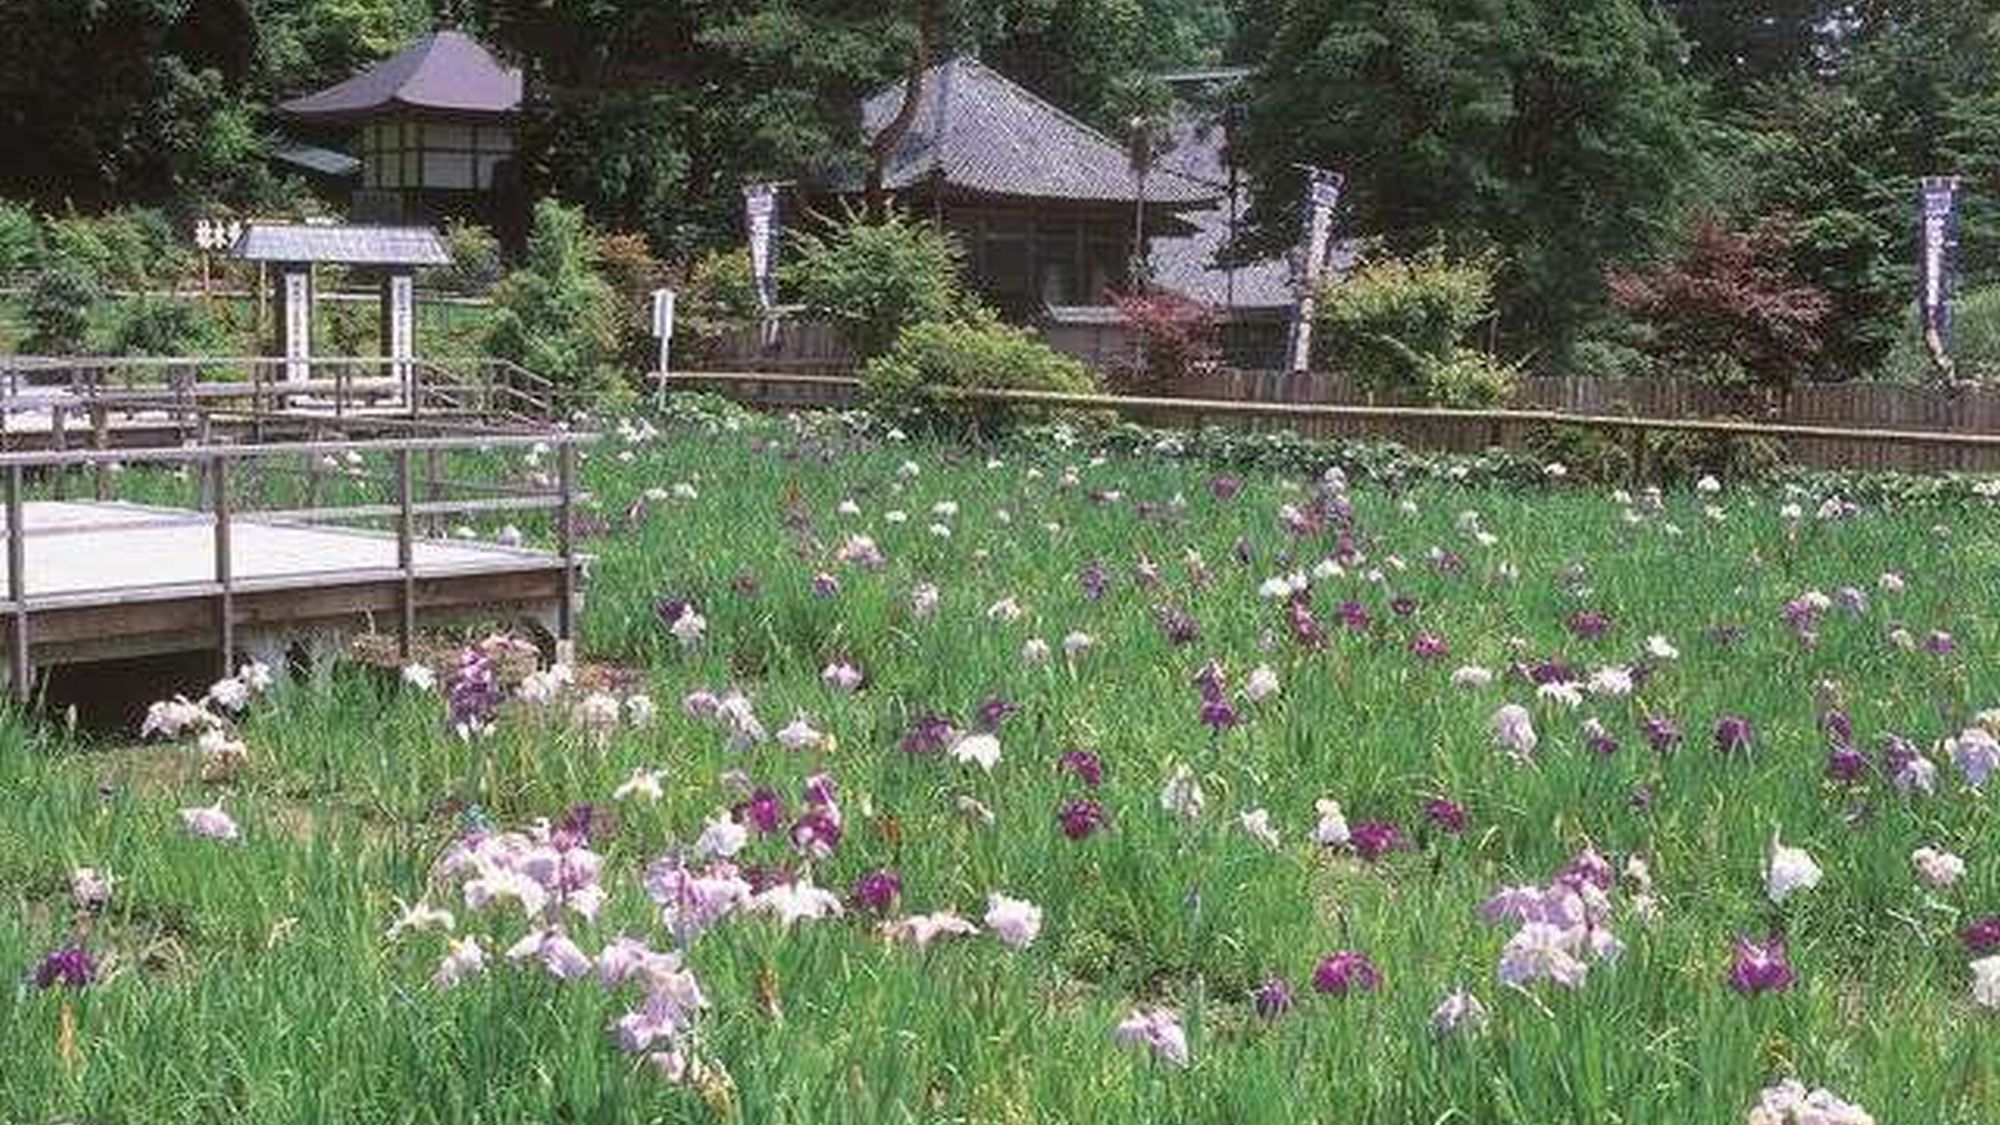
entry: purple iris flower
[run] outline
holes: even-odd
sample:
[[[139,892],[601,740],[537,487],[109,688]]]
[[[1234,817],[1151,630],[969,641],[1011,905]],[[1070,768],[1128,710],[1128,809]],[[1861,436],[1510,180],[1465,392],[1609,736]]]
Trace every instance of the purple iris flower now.
[[[1435,825],[1448,834],[1457,835],[1465,831],[1468,823],[1467,813],[1461,804],[1445,798],[1436,798],[1427,802],[1424,807],[1425,816]]]
[[[1729,976],[1730,986],[1743,995],[1755,995],[1770,991],[1783,991],[1794,983],[1795,974],[1788,960],[1785,942],[1781,936],[1773,934],[1761,943],[1742,937],[1736,938]]]
[[[1162,607],[1156,611],[1162,632],[1170,643],[1177,647],[1189,644],[1198,639],[1201,631],[1193,618],[1183,611],[1174,607]]]
[[[1406,595],[1398,595],[1390,601],[1389,607],[1396,616],[1403,617],[1408,617],[1416,613],[1419,607],[1417,600]]]
[[[1266,1019],[1275,1019],[1289,1011],[1293,1003],[1292,991],[1288,982],[1278,977],[1270,977],[1260,986],[1253,997],[1253,1005],[1258,1015]]]
[[[895,871],[888,869],[879,869],[860,876],[855,882],[850,895],[852,901],[858,909],[877,914],[886,913],[894,907],[899,898],[902,886],[900,877]]]
[[[1844,783],[1851,783],[1860,779],[1868,770],[1869,760],[1861,751],[1849,744],[1837,744],[1830,749],[1826,759],[1826,772],[1829,777]]]
[[[1369,628],[1372,620],[1366,608],[1360,602],[1349,600],[1341,603],[1336,609],[1336,613],[1349,630],[1355,632],[1364,632]]]
[[[1682,735],[1680,727],[1670,715],[1650,715],[1641,723],[1649,743],[1656,753],[1665,754],[1671,752],[1680,742]]]
[[[975,712],[975,726],[979,729],[987,731],[997,731],[1005,720],[1020,710],[1020,705],[995,695],[983,701]]]
[[[933,712],[926,712],[916,720],[900,741],[900,747],[904,753],[915,755],[927,755],[941,752],[956,738],[957,731],[954,725],[948,718]]]
[[[1449,656],[1450,650],[1448,642],[1439,634],[1428,632],[1418,633],[1411,643],[1411,652],[1420,659],[1433,662],[1444,660]]]
[[[1065,836],[1072,840],[1083,840],[1097,831],[1105,822],[1105,814],[1101,803],[1090,799],[1075,799],[1065,803],[1058,811],[1057,819]]]
[[[1287,603],[1287,617],[1294,639],[1300,644],[1308,648],[1316,649],[1324,645],[1325,637],[1324,630],[1314,615],[1309,599],[1304,595],[1298,595]]]
[[[1752,736],[1752,728],[1749,718],[1739,715],[1724,715],[1716,721],[1713,730],[1713,738],[1717,749],[1725,753],[1734,753],[1748,751]]]
[[[72,944],[49,953],[38,965],[34,974],[34,983],[38,989],[46,990],[60,985],[77,991],[95,982],[98,967],[96,959],[80,944]]]
[[[1400,849],[1404,844],[1404,838],[1400,828],[1391,822],[1381,821],[1365,821],[1353,826],[1350,832],[1349,842],[1361,858],[1372,862],[1391,851]]]
[[[778,831],[785,817],[784,803],[775,791],[767,787],[759,787],[744,801],[735,806],[733,812],[738,822],[749,826],[760,835],[769,835]]]
[[[1059,771],[1071,774],[1077,778],[1087,787],[1095,788],[1101,784],[1103,772],[1102,762],[1097,755],[1087,750],[1073,749],[1063,753],[1059,762]]]
[[[1211,478],[1208,485],[1210,493],[1216,500],[1226,502],[1234,499],[1242,490],[1244,481],[1233,475],[1221,474]]]
[[[1572,614],[1567,621],[1567,627],[1572,634],[1584,640],[1596,640],[1610,630],[1611,619],[1604,613],[1594,610],[1581,610]]]
[[[1093,560],[1080,573],[1079,580],[1084,596],[1091,601],[1097,601],[1102,599],[1108,587],[1108,575],[1100,562]]]
[[[1383,978],[1381,973],[1365,954],[1349,949],[1328,954],[1315,968],[1312,978],[1314,990],[1326,994],[1344,996],[1353,991],[1372,991],[1380,987]]]
[[[791,835],[793,846],[810,859],[821,860],[832,854],[842,838],[842,827],[839,818],[826,807],[814,805],[807,808],[793,825]]]

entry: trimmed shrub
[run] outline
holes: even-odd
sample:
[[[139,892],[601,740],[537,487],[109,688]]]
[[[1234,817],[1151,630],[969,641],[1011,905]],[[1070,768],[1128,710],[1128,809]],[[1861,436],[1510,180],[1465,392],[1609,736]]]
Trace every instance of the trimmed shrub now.
[[[226,333],[199,301],[148,294],[114,303],[109,311],[104,343],[106,354],[133,356],[175,356],[223,354],[229,350]]]
[[[922,221],[892,213],[877,223],[853,216],[824,234],[802,233],[794,237],[797,259],[785,270],[784,279],[810,313],[839,325],[862,360],[879,356],[895,345],[904,329],[921,323],[951,321],[964,315],[968,302],[962,284],[962,251],[954,239]]]
[[[1087,394],[1097,390],[1092,374],[1079,361],[1055,351],[1027,331],[1000,323],[990,316],[979,316],[966,323],[926,322],[905,329],[888,352],[869,361],[862,369],[864,397],[870,409],[892,418],[930,420],[952,428],[991,433],[1014,421],[1044,419],[1055,412],[1044,408],[955,401],[947,395],[952,389],[1012,389]]]
[[[29,329],[22,345],[28,352],[53,355],[79,354],[85,350],[90,307],[102,297],[102,288],[95,273],[79,262],[59,258],[43,266],[31,279],[24,301],[24,315]]]
[[[1323,365],[1347,374],[1362,388],[1398,396],[1411,396],[1430,404],[1468,407],[1491,406],[1505,399],[1517,377],[1517,371],[1488,355],[1465,346],[1464,340],[1477,325],[1490,317],[1492,308],[1491,269],[1484,261],[1454,261],[1435,250],[1414,258],[1383,258],[1364,262],[1348,276],[1328,284],[1317,301],[1315,345]]]
[[[611,286],[596,272],[597,240],[581,211],[547,198],[536,204],[524,265],[504,278],[494,291],[494,313],[485,345],[489,354],[511,361],[566,388],[606,393],[621,384],[614,365],[619,345],[617,298]]]

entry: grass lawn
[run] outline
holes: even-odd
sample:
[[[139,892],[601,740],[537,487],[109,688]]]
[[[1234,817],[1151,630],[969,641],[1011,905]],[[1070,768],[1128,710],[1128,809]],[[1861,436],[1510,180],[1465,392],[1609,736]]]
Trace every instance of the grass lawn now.
[[[352,666],[323,683],[279,683],[209,740],[85,741],[9,722],[0,741],[0,968],[0,1121],[443,1121],[1735,1123],[1781,1079],[1830,1088],[1887,1124],[2000,1121],[1995,1012],[1975,1002],[1976,921],[2000,912],[1994,800],[1976,788],[2000,701],[2000,528],[1990,504],[1819,511],[1826,497],[1743,487],[1625,499],[1596,488],[1288,479],[1161,456],[889,440],[766,420],[607,439],[585,468],[597,496],[583,665],[567,687],[501,660],[441,661],[433,691]],[[89,985],[35,987],[43,958],[76,941],[96,963]],[[218,805],[241,829],[233,842],[192,833],[180,810]],[[89,910],[71,900],[75,868],[109,874],[109,900]],[[454,928],[389,928],[419,901],[451,912]]]

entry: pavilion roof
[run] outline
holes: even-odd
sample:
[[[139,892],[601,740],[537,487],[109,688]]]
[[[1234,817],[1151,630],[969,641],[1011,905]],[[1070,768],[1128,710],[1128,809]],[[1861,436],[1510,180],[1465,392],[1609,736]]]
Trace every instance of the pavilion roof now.
[[[440,31],[424,37],[372,67],[331,87],[281,103],[278,111],[296,120],[332,122],[354,121],[398,109],[410,109],[457,115],[510,115],[520,108],[523,88],[521,71],[502,65],[480,42],[457,31]]]
[[[316,262],[361,265],[425,266],[450,264],[451,257],[438,233],[431,228],[318,224],[289,224],[250,222],[230,250],[232,256],[247,261]]]
[[[984,195],[1068,200],[1082,202],[1136,202],[1139,189],[1127,148],[972,58],[954,57],[928,69],[921,78],[919,108],[885,168],[884,186],[894,190],[920,186],[940,176],[946,186]],[[1150,204],[1205,207],[1223,193],[1167,167],[1156,165],[1145,178],[1145,199]],[[899,81],[869,97],[862,108],[865,135],[876,136],[897,116],[906,83]]]

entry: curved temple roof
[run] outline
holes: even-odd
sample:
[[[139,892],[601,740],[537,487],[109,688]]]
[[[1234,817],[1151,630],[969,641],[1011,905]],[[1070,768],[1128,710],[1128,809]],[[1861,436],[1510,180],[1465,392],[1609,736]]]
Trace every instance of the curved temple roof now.
[[[477,40],[456,31],[442,31],[429,35],[369,69],[331,87],[280,104],[279,111],[297,120],[336,122],[359,120],[399,107],[447,114],[502,115],[517,112],[522,100],[522,75],[518,69],[505,67]]]

